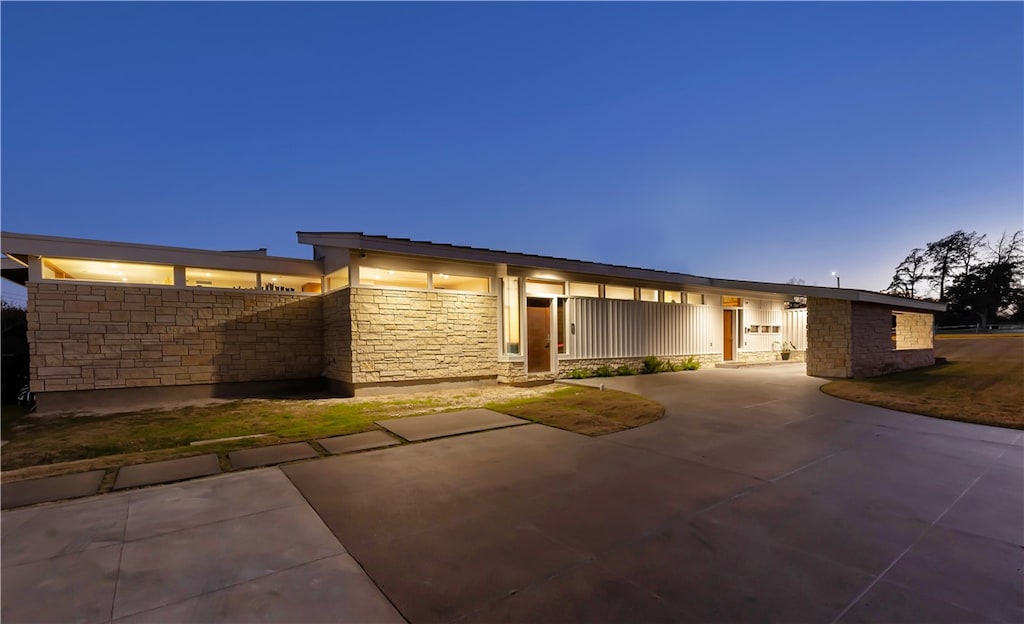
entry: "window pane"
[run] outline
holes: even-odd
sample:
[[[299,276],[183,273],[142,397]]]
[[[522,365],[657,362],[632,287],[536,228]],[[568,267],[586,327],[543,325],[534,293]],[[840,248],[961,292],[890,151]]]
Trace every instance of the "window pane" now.
[[[569,295],[575,297],[591,297],[596,298],[600,296],[600,289],[598,284],[577,282],[570,282],[569,287]]]
[[[267,291],[286,292],[298,292],[317,293],[321,292],[321,279],[307,276],[294,276],[266,273],[262,273],[262,289]]]
[[[519,277],[508,277],[503,279],[502,301],[503,305],[503,352],[507,354],[520,354],[520,316],[519,283]]]
[[[406,288],[427,289],[427,273],[423,272],[393,270],[364,266],[360,266],[359,271],[359,279],[360,285],[375,286],[389,286]]]
[[[640,299],[643,301],[647,301],[658,302],[658,290],[652,289],[640,288]]]
[[[185,267],[186,286],[198,287],[231,288],[255,289],[257,285],[257,274],[253,272],[245,272],[214,269]]]
[[[686,292],[686,300],[687,304],[694,305],[702,305],[705,303],[704,294],[699,293]]]
[[[560,355],[566,353],[565,324],[565,299],[557,299],[557,351]]]
[[[349,286],[349,271],[347,266],[341,269],[332,273],[327,276],[327,285],[328,291],[331,291],[343,288]]]
[[[490,285],[489,278],[483,277],[464,276],[441,273],[432,273],[432,285],[434,289],[453,290],[490,293]]]
[[[722,307],[742,307],[741,301],[739,297],[727,296],[722,296]]]
[[[174,285],[174,271],[172,266],[104,261],[57,258],[42,258],[42,278],[52,280],[77,280],[135,284]]]
[[[670,291],[666,290],[664,293],[664,301],[667,303],[681,303],[682,299],[682,293],[679,291]]]
[[[607,285],[605,288],[605,297],[609,299],[632,300],[634,299],[634,289],[630,287]]]
[[[564,282],[540,281],[527,279],[526,284],[526,291],[527,295],[564,295]]]

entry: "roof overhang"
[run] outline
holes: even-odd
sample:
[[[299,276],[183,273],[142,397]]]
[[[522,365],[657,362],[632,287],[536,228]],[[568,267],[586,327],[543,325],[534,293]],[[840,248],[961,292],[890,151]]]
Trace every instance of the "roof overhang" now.
[[[935,312],[945,311],[946,303],[912,299],[863,290],[710,278],[688,274],[563,258],[536,255],[365,234],[356,232],[300,232],[296,233],[300,243],[314,245],[314,257],[323,257],[322,247],[379,252],[470,262],[503,264],[513,267],[552,270],[578,275],[647,283],[679,288],[698,287],[705,291],[726,294],[762,294],[785,298],[800,297],[812,297],[881,304],[904,310]]]
[[[320,261],[270,256],[266,255],[265,250],[243,251],[218,251],[106,241],[3,232],[0,236],[0,250],[10,258],[26,258],[32,256],[54,257],[177,265],[245,271],[257,271],[320,277],[323,273]]]

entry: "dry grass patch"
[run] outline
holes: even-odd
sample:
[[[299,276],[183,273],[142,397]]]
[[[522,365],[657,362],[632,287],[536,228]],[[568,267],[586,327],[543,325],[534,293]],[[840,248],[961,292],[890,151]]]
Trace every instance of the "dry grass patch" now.
[[[155,409],[108,414],[29,415],[16,408],[3,407],[3,439],[8,441],[0,452],[4,481],[140,463],[206,453],[362,432],[375,428],[374,421],[478,407],[490,401],[518,398],[541,398],[555,390],[554,386],[527,388],[497,386],[458,390],[443,390],[371,398],[319,399],[254,399],[227,401],[159,410]],[[192,442],[256,434],[261,437],[192,447]]]
[[[1024,337],[947,338],[939,337],[935,342],[936,355],[948,358],[948,363],[876,378],[837,381],[826,384],[821,390],[832,396],[901,411],[960,421],[1024,429]]]
[[[637,395],[611,390],[602,390],[575,386],[556,390],[545,397],[527,398],[487,404],[488,409],[566,430],[591,436],[598,436],[647,424],[662,417],[665,410],[661,404]]]

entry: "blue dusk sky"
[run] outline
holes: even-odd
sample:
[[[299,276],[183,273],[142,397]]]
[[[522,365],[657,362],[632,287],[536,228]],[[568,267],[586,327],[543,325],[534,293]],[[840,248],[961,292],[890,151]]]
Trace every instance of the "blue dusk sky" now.
[[[882,289],[907,251],[962,228],[997,235],[1024,227],[1024,3],[32,3],[2,2],[2,228],[8,231],[214,249],[269,248],[270,254],[310,258],[311,248],[297,244],[295,230],[354,231],[739,279],[833,285],[831,271],[840,272],[843,287]]]

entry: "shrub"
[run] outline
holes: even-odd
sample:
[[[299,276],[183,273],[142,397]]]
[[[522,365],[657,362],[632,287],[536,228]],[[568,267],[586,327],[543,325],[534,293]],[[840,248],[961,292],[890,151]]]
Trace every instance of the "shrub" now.
[[[700,367],[700,362],[696,357],[691,356],[682,361],[681,366],[681,370],[698,370]]]
[[[635,375],[636,371],[628,365],[623,364],[616,369],[615,373],[620,376],[628,376]]]
[[[602,365],[593,371],[594,376],[599,377],[611,377],[615,375],[615,371],[606,365]]]
[[[643,361],[639,371],[642,374],[651,374],[661,372],[667,369],[668,364],[655,356],[647,356]]]
[[[588,370],[580,368],[576,368],[569,372],[568,377],[572,379],[585,379],[591,377],[591,374]]]
[[[668,365],[671,371],[673,372],[677,372],[685,370],[684,365],[681,363],[669,363]]]

